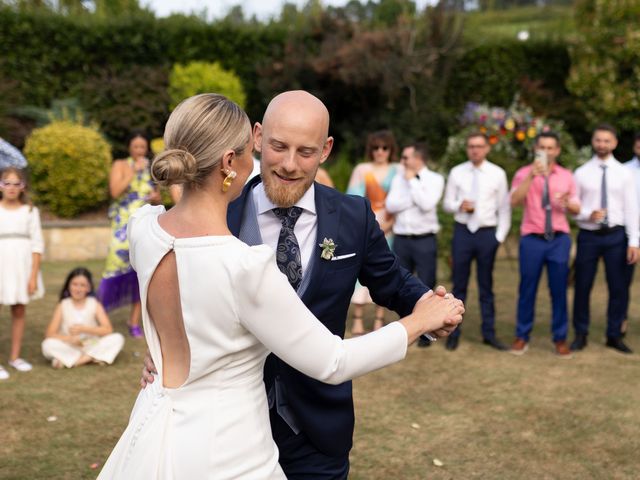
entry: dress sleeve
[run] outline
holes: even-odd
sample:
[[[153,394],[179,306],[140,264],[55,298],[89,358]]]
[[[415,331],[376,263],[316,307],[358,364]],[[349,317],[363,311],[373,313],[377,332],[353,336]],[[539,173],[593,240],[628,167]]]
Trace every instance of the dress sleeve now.
[[[291,287],[286,278],[277,268],[274,253],[266,246],[250,248],[251,254],[245,256],[238,275],[235,280],[235,292],[240,323],[271,351],[292,367],[313,378],[331,384],[338,384],[404,359],[407,349],[407,330],[398,322],[394,322],[377,331],[357,338],[345,340],[332,334],[306,307]]]
[[[30,218],[29,221],[29,232],[31,245],[31,249],[32,253],[44,254],[44,243],[41,226],[39,211],[36,207],[33,207],[29,213]]]
[[[354,169],[350,178],[346,193],[352,195],[365,196],[365,181],[364,177],[365,165],[363,164],[358,164]]]

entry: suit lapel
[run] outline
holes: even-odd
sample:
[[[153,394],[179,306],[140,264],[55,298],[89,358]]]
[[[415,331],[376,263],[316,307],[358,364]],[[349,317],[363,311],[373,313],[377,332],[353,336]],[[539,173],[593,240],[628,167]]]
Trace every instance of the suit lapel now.
[[[315,184],[315,195],[317,218],[317,232],[315,246],[310,262],[310,268],[306,276],[308,279],[307,283],[304,278],[302,283],[306,283],[306,288],[300,293],[301,298],[306,302],[323,282],[324,277],[329,268],[330,261],[320,258],[321,250],[319,244],[323,243],[324,238],[336,240],[338,238],[339,222],[338,195],[335,195],[335,191],[326,187]]]

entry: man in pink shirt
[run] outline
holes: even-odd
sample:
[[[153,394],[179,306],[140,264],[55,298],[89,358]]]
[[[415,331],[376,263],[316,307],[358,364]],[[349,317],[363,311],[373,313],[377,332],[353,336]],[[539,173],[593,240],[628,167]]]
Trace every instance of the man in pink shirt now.
[[[580,210],[580,204],[576,194],[576,186],[571,172],[555,163],[561,151],[559,137],[554,132],[544,132],[537,137],[535,142],[536,160],[531,164],[521,168],[515,174],[510,195],[512,207],[524,205],[519,252],[520,282],[517,312],[516,338],[509,352],[521,356],[527,349],[530,335],[534,322],[536,293],[543,268],[546,264],[548,281],[552,300],[552,316],[551,331],[557,355],[568,359],[571,354],[566,341],[568,329],[567,292],[567,280],[569,269],[569,257],[571,242],[570,231],[566,213],[577,214]]]

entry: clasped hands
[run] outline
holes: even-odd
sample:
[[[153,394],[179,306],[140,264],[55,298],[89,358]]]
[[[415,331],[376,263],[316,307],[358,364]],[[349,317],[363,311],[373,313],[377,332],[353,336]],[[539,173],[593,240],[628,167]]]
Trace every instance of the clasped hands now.
[[[436,338],[448,337],[462,321],[465,310],[463,302],[455,297],[442,286],[438,286],[434,290],[430,291],[423,295],[414,308],[414,313],[420,316],[424,321],[425,332]]]

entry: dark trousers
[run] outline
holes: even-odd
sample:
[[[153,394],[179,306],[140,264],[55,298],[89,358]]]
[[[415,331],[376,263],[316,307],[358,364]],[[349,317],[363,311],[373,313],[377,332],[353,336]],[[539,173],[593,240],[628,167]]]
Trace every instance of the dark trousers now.
[[[393,243],[393,249],[399,260],[401,265],[412,273],[415,273],[424,284],[430,288],[434,288],[436,284],[437,258],[437,240],[435,235],[431,234],[427,235],[415,236],[395,235]]]
[[[493,271],[496,254],[499,244],[495,236],[496,231],[495,227],[481,228],[475,233],[471,233],[464,224],[455,223],[452,247],[453,267],[453,294],[464,302],[466,301],[467,291],[472,260],[476,259],[477,280],[482,321],[481,330],[484,339],[491,339],[495,337],[495,314],[493,284]],[[458,337],[462,331],[459,326],[450,336]]]
[[[568,327],[567,296],[567,283],[569,268],[569,258],[571,243],[571,237],[565,233],[557,233],[553,240],[548,241],[535,235],[526,235],[520,239],[519,254],[520,280],[517,313],[516,336],[528,342],[534,324],[536,295],[542,270],[546,264],[547,270],[548,284],[552,302],[552,314],[551,331],[554,342],[566,340]]]
[[[277,413],[274,409],[270,409],[270,419],[273,436],[279,450],[279,462],[288,480],[346,480],[349,472],[349,458],[348,454],[336,457],[329,456],[317,450],[304,433],[295,434]]]
[[[580,230],[577,239],[577,251],[575,263],[575,288],[573,322],[576,334],[587,335],[589,331],[590,313],[590,296],[600,257],[604,259],[609,296],[607,311],[607,326],[606,335],[610,338],[617,338],[621,336],[621,329],[629,299],[629,288],[626,257],[627,251],[627,240],[624,228],[620,227],[605,233]]]

